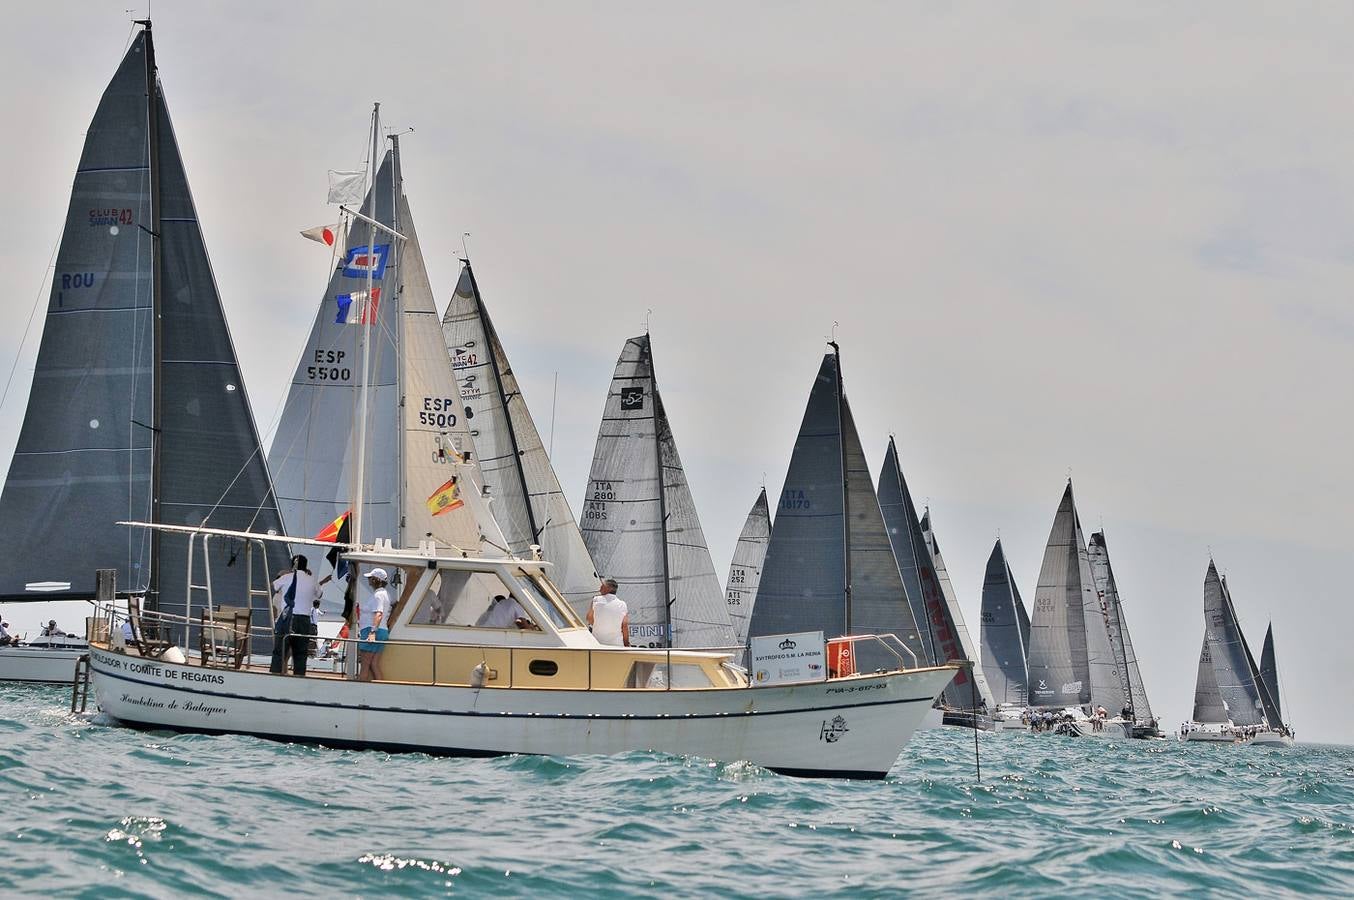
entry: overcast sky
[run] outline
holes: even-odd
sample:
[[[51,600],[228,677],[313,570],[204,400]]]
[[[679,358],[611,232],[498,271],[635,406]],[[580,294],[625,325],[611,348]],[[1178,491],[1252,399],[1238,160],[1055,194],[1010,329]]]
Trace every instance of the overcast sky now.
[[[974,633],[984,564],[999,531],[1027,604],[1068,470],[1088,533],[1103,524],[1151,701],[1171,729],[1190,714],[1202,627],[1202,581],[1212,548],[1256,653],[1272,617],[1287,709],[1302,739],[1354,743],[1350,603],[1354,354],[1354,8],[1341,4],[845,4],[704,4],[158,3],[154,5],[157,61],[257,419],[269,431],[325,287],[329,255],[295,233],[330,220],[325,171],[360,166],[371,101],[380,100],[386,125],[416,128],[403,142],[406,186],[439,301],[454,289],[461,232],[468,231],[478,279],[543,435],[549,436],[554,374],[560,379],[554,439],[556,469],[578,511],[610,373],[624,340],[650,319],[658,378],[720,577],[763,477],[775,502],[826,338],[837,321],[847,394],[876,472],[892,430],[916,501],[929,501],[950,572]],[[20,368],[0,415],[0,458],[9,459],[22,417],[47,293],[46,263],[59,236],[86,125],[131,36],[126,0],[98,3],[48,2],[7,10],[1,55],[7,214],[0,263],[8,278],[0,362]],[[21,352],[19,337],[36,297],[40,312]],[[9,620],[37,618],[11,604]]]

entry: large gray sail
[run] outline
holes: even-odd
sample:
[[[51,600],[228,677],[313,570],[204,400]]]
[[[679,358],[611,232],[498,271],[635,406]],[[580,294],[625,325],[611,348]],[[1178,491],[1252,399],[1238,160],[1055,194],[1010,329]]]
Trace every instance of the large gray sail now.
[[[929,508],[924,513],[919,525],[940,585],[946,608],[964,658],[978,664],[978,651],[967,628],[952,582],[949,577],[932,523]],[[984,673],[980,667],[974,670],[973,679],[980,703],[989,711],[994,709],[996,703]],[[971,707],[973,703],[971,691],[970,696],[957,705]]]
[[[999,538],[987,562],[982,596],[980,635],[982,666],[996,703],[1026,705],[1028,698],[1028,676],[1025,659],[1028,624],[1028,618],[1019,613],[1023,609]]]
[[[1200,654],[1192,719],[1196,723],[1223,724],[1228,723],[1228,714],[1220,692],[1214,668],[1208,635],[1205,633]]]
[[[766,490],[762,488],[748,516],[735,548],[726,585],[725,594],[737,644],[741,645],[747,642],[748,629],[771,533],[771,522]]]
[[[103,95],[91,123],[73,183],[27,409],[0,503],[0,522],[7,537],[7,563],[0,572],[0,600],[93,597],[95,568],[116,567],[119,590],[144,591],[150,584],[151,532],[115,526],[115,521],[151,519],[154,338],[152,307],[153,256],[148,92],[153,80],[148,33],[136,37]]]
[[[901,469],[894,440],[890,437],[879,479],[878,501],[913,616],[923,640],[922,662],[933,664],[964,657],[948,615],[939,581],[918,522],[917,512]],[[961,692],[952,682],[946,701],[953,702]]]
[[[1271,725],[1277,727],[1283,723],[1278,686],[1276,661],[1272,629],[1272,622],[1267,628],[1263,647],[1260,668],[1261,681],[1273,705],[1275,718]]]
[[[1149,721],[1153,718],[1129,631],[1127,622],[1109,558],[1104,531],[1091,534],[1088,552],[1097,592],[1105,609],[1112,651],[1128,693],[1128,701],[1136,721]]]
[[[1211,559],[1204,583],[1204,610],[1208,647],[1218,688],[1230,719],[1236,725],[1248,726],[1261,724],[1263,715],[1259,691],[1247,660],[1239,626],[1214,563]]]
[[[281,524],[156,70],[149,25],[133,42],[95,111],[75,178],[26,417],[0,504],[0,519],[10,537],[12,562],[0,577],[0,600],[92,597],[95,568],[116,568],[119,591],[149,593],[148,604],[170,613],[182,613],[186,596],[185,543],[145,530],[115,526],[119,519],[281,532]],[[219,597],[243,595],[244,567],[218,565],[213,586]],[[224,563],[239,547],[216,545],[213,563]],[[278,546],[270,563],[280,564],[286,550]]]
[[[1240,626],[1226,577],[1224,575],[1222,582],[1224,598],[1232,619],[1235,623],[1247,667],[1259,698],[1260,708],[1267,722],[1277,728],[1282,724],[1277,704],[1266,686],[1244,633]]]
[[[443,334],[459,381],[461,397],[478,452],[480,469],[492,499],[490,510],[503,531],[507,544],[515,555],[529,558],[531,545],[540,545],[543,558],[552,563],[551,578],[575,608],[584,609],[598,590],[598,576],[587,546],[558,480],[499,337],[481,297],[470,263],[466,260],[456,289],[442,319]]]
[[[840,376],[840,356],[835,351],[825,355],[808,402],[777,511],[749,633],[753,635],[822,630],[829,637],[843,634],[893,633],[923,662],[928,658],[910,606]]]
[[[264,456],[163,95],[158,100],[158,151],[160,215],[162,357],[160,363],[160,482],[159,522],[276,534],[285,533]],[[181,537],[163,537],[159,547],[159,610],[170,615],[184,615],[187,596],[187,542]],[[227,540],[210,545],[213,597],[245,599],[248,575],[243,564],[231,565],[243,548]],[[267,541],[268,573],[283,569],[288,561],[285,545]],[[267,599],[254,597],[260,615],[268,619]],[[195,571],[201,572],[204,564],[201,555],[194,559]],[[200,607],[206,596],[195,596],[194,605]]]
[[[645,334],[626,341],[613,375],[599,432],[583,512],[582,533],[599,572],[620,582],[619,595],[629,607],[631,643],[638,646],[735,647],[734,633],[654,377],[649,336]]]
[[[823,359],[812,386],[777,507],[749,629],[749,636],[821,630],[830,637],[846,633],[846,553],[844,521],[844,483],[837,355],[828,352]]]
[[[1075,508],[1070,479],[1061,500],[1046,547],[1035,596],[1028,659],[1030,686],[1029,706],[1045,707],[1083,705],[1091,703],[1091,683],[1087,657],[1087,641],[1084,591],[1094,596],[1088,569],[1083,586],[1082,566],[1089,568]]]

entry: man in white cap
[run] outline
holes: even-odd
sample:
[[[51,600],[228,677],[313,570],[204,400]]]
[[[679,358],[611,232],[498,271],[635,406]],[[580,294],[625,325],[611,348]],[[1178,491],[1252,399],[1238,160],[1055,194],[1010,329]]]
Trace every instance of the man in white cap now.
[[[599,590],[599,595],[594,598],[587,614],[587,622],[595,638],[602,644],[616,646],[630,646],[628,610],[627,604],[617,596],[618,583],[612,576],[602,580]]]
[[[379,655],[389,635],[387,619],[390,607],[390,602],[387,588],[389,577],[385,569],[378,567],[367,573],[367,581],[371,589],[371,595],[359,603],[359,661],[361,665],[359,679],[365,681],[378,680],[382,678]]]

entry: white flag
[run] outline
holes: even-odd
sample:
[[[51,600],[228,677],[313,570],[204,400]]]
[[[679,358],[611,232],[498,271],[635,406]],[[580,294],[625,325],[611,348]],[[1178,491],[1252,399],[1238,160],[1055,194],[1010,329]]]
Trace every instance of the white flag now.
[[[364,199],[365,191],[365,172],[344,172],[329,170],[329,185],[328,204],[360,205]]]
[[[334,247],[340,236],[340,227],[337,223],[333,225],[317,226],[299,232],[303,237]]]

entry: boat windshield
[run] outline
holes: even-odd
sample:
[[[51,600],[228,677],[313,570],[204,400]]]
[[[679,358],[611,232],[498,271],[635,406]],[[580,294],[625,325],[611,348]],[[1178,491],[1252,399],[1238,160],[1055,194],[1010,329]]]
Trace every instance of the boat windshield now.
[[[443,569],[438,572],[411,620],[413,624],[510,629],[539,629],[535,617],[498,575],[492,572]]]
[[[572,614],[572,610],[537,580],[539,576],[533,575],[520,568],[517,572],[521,582],[534,599],[547,613],[557,629],[582,628],[583,624]]]

